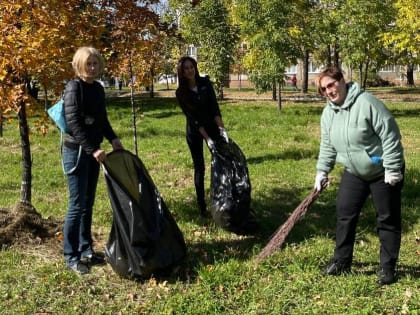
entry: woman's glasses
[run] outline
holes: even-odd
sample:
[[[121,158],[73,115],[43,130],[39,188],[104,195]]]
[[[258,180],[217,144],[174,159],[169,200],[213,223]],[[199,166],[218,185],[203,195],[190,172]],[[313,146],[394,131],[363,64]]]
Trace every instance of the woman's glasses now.
[[[335,86],[338,81],[336,80],[335,80],[331,82],[324,87],[322,87],[319,89],[323,92],[325,92],[327,88],[330,89],[334,86]]]

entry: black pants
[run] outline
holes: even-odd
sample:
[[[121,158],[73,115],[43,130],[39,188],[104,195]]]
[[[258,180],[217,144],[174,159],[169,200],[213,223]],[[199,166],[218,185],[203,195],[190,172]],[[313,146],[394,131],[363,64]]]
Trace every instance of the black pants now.
[[[369,194],[371,194],[376,209],[377,231],[380,242],[380,264],[383,269],[394,269],[398,259],[401,240],[401,193],[403,185],[403,180],[394,186],[384,183],[384,176],[371,181],[365,181],[345,171],[342,178],[337,198],[337,209],[336,244],[334,255],[334,259],[351,263],[352,259],[356,232],[356,227],[361,210]]]
[[[206,207],[205,196],[204,180],[205,172],[205,167],[203,149],[203,138],[201,134],[196,130],[191,127],[187,123],[186,134],[186,138],[191,154],[193,162],[194,168],[194,181],[198,205],[201,211],[205,211]]]

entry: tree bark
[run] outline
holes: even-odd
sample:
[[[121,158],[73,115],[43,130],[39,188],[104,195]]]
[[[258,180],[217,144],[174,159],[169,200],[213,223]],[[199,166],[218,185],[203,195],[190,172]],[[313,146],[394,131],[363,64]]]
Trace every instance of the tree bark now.
[[[279,82],[278,87],[278,100],[277,105],[278,103],[278,110],[281,111],[282,107],[281,92],[282,86],[282,82]]]
[[[329,67],[332,65],[332,59],[331,46],[329,43],[327,46],[327,62],[326,66]]]
[[[24,102],[22,99],[20,109],[18,113],[19,128],[21,141],[22,155],[22,177],[20,199],[21,202],[27,204],[31,204],[31,192],[32,176],[31,171],[32,165],[30,145],[29,136],[29,131],[26,113],[26,107]]]
[[[415,86],[414,81],[414,65],[408,65],[407,68],[407,73],[406,71],[407,78],[407,82],[408,86],[412,86],[413,87]]]
[[[154,82],[153,77],[154,79],[154,74],[153,65],[150,71],[151,84],[150,85],[150,94],[149,94],[152,99],[154,96]]]
[[[221,101],[222,100],[224,99],[224,93],[223,88],[224,82],[223,84],[223,79],[217,78],[215,81],[214,85],[216,96],[217,99]]]
[[[361,86],[363,87],[363,65],[360,61],[359,66],[359,81]]]
[[[303,57],[303,68],[302,87],[302,93],[307,93],[308,91],[308,80],[309,62],[309,51],[306,50]]]
[[[340,65],[339,50],[339,46],[336,42],[334,45],[334,66],[339,67]]]
[[[368,75],[369,67],[369,65],[370,63],[368,59],[365,64],[364,76],[363,81],[363,88],[366,88]]]
[[[272,87],[273,87],[272,90],[272,98],[275,102],[277,99],[277,84],[275,80],[273,80]]]
[[[45,85],[43,86],[44,92],[44,110],[47,111],[48,109],[48,91]]]
[[[130,54],[129,68],[131,81],[130,88],[130,95],[132,120],[133,141],[134,145],[134,151],[137,157],[138,155],[138,145],[137,141],[136,118],[136,108],[134,100],[134,91],[133,82],[132,82],[134,74],[133,73],[132,62],[132,58]]]

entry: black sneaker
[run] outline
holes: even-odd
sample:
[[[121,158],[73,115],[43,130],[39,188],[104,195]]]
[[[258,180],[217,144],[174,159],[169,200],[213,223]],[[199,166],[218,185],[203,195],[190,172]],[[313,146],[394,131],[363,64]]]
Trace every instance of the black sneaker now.
[[[80,275],[84,275],[89,273],[89,269],[87,265],[80,261],[79,261],[67,266],[67,269],[71,270]]]
[[[395,270],[391,269],[381,269],[378,276],[378,280],[377,283],[382,286],[383,285],[388,285],[393,283],[396,282],[397,278],[396,277]]]
[[[81,257],[81,261],[85,264],[89,265],[90,266],[97,265],[101,265],[105,264],[105,257],[101,254],[94,252],[89,254],[88,254]]]
[[[350,273],[351,269],[351,265],[349,262],[345,262],[336,260],[332,260],[327,266],[324,272],[324,275],[333,275],[333,276]]]

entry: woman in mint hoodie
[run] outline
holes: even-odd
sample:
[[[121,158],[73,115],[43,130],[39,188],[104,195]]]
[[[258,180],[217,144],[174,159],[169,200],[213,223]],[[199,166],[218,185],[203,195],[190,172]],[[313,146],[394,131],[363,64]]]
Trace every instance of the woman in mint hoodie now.
[[[317,190],[321,190],[321,184],[328,179],[328,174],[337,162],[344,166],[344,172],[342,176],[337,198],[336,211],[337,218],[336,231],[336,243],[333,257],[325,271],[325,275],[337,275],[350,272],[357,224],[361,210],[369,195],[371,195],[377,212],[377,230],[380,241],[380,270],[377,284],[384,285],[396,282],[395,270],[399,254],[401,239],[401,195],[405,166],[400,131],[394,118],[384,104],[372,95],[366,92],[355,82],[346,83],[341,70],[335,67],[326,68],[320,75],[318,82],[319,93],[327,98],[327,105],[324,109],[321,118],[321,139],[315,184]]]

